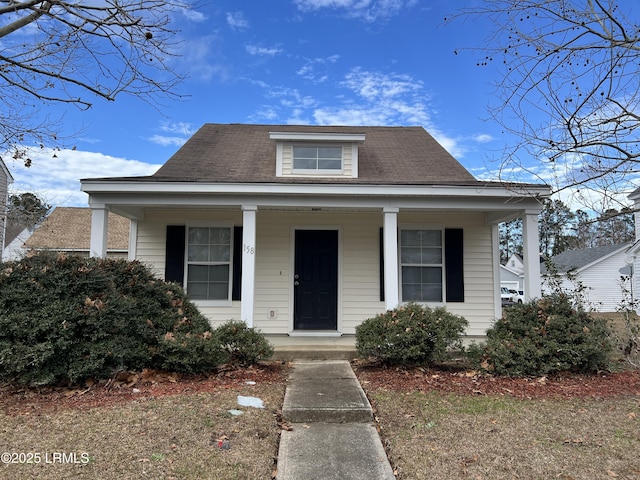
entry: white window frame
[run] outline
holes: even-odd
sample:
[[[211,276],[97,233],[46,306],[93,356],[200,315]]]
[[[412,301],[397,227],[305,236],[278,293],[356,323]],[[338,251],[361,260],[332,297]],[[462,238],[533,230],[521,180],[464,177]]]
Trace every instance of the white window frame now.
[[[189,265],[222,265],[229,264],[228,290],[226,299],[198,299],[190,298],[197,306],[228,306],[232,305],[233,276],[234,240],[234,225],[230,222],[216,222],[212,223],[195,222],[186,224],[185,233],[185,256],[184,281],[185,291],[189,296],[188,285]],[[189,261],[189,232],[191,228],[225,228],[229,230],[230,234],[230,250],[228,262],[211,262]]]
[[[405,303],[413,302],[427,305],[441,306],[445,304],[446,294],[446,276],[445,253],[445,229],[444,225],[438,224],[404,224],[399,226],[398,233],[398,270],[399,292],[400,302]],[[423,301],[404,299],[403,280],[403,267],[412,267],[410,266],[423,267],[439,267],[441,270],[441,301]],[[402,260],[402,231],[417,231],[419,230],[426,231],[439,231],[441,236],[441,261],[439,264],[405,263]]]
[[[296,143],[291,145],[291,173],[321,175],[342,175],[344,172],[345,145],[332,143],[328,144],[316,143]],[[340,169],[327,169],[311,168],[307,169],[299,168],[295,168],[295,152],[296,148],[313,148],[317,149],[326,148],[339,148],[341,153],[340,160]]]

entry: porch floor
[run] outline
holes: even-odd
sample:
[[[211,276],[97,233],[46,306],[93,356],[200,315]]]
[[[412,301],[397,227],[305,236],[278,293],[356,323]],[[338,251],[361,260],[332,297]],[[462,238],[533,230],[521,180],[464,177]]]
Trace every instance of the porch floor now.
[[[265,336],[274,348],[273,360],[290,361],[299,359],[316,360],[351,360],[357,356],[355,346],[355,335],[331,336],[327,337],[307,335],[296,336],[284,335],[272,335],[266,334]]]

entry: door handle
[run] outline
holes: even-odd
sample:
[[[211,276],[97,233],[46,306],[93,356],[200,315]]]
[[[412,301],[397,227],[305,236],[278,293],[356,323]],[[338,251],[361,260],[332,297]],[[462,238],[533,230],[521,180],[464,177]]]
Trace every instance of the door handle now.
[[[299,286],[299,281],[295,280],[297,281],[294,281],[294,286]]]

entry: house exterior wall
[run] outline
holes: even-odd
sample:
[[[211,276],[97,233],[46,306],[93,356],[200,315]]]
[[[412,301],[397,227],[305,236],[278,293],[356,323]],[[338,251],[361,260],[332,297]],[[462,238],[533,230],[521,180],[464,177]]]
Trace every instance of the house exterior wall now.
[[[5,246],[6,221],[7,211],[8,190],[9,182],[9,178],[5,170],[4,165],[0,165],[0,255],[2,254]]]
[[[380,300],[380,229],[383,223],[382,211],[341,212],[337,211],[280,211],[258,210],[256,224],[256,250],[254,316],[254,326],[266,334],[289,334],[292,330],[293,302],[293,232],[297,229],[338,229],[339,255],[338,288],[338,330],[344,335],[353,335],[359,323],[385,310],[385,302]],[[463,228],[465,302],[447,303],[447,310],[469,319],[468,335],[483,335],[493,322],[495,294],[493,290],[494,280],[491,235],[491,226],[486,224],[482,214],[453,214],[407,213],[399,212],[398,225],[441,225],[446,228]],[[166,226],[198,222],[228,222],[238,226],[243,222],[241,210],[146,210],[144,220],[138,221],[136,258],[150,266],[159,277],[164,277]],[[214,307],[198,306],[214,326],[231,319],[240,319],[240,301],[231,301],[227,305]]]
[[[574,280],[568,279],[565,274],[561,276],[561,288],[568,292],[575,292],[577,288],[584,288],[582,295],[586,308],[599,312],[616,312],[623,300],[623,286],[621,282],[620,268],[626,267],[624,251],[620,251],[598,262],[577,271]],[[545,280],[545,293],[551,293],[547,283]],[[625,281],[624,288],[630,289],[629,281]]]

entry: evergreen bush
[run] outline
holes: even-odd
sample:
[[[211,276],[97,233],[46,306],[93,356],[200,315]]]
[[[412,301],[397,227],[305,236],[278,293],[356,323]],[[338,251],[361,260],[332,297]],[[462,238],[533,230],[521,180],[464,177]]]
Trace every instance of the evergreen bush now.
[[[424,365],[444,358],[446,352],[453,347],[462,348],[461,337],[468,322],[462,317],[451,313],[441,306],[434,309],[414,303],[409,303],[366,320],[356,327],[356,348],[360,357],[391,365]]]
[[[159,280],[141,263],[110,259],[98,259],[49,252],[28,256],[17,262],[8,262],[0,265],[0,379],[32,385],[46,385],[64,382],[77,383],[89,378],[105,378],[120,370],[140,370],[144,368],[163,368],[189,372],[204,371],[216,365],[224,357],[213,342],[211,328],[207,320],[187,298],[180,286]]]
[[[607,368],[612,348],[609,328],[605,320],[593,317],[583,310],[574,308],[566,295],[557,294],[523,304],[515,305],[506,310],[503,318],[497,321],[492,328],[487,331],[487,342],[474,355],[480,361],[483,368],[496,375],[521,376],[537,376],[566,371],[589,373]]]
[[[219,345],[225,356],[225,363],[229,363],[237,365],[250,365],[269,358],[273,355],[273,348],[257,329],[248,327],[244,322],[240,321],[231,320],[215,329],[213,334],[216,344]]]

